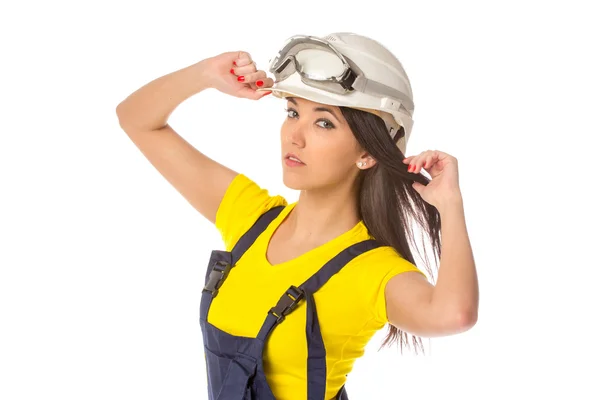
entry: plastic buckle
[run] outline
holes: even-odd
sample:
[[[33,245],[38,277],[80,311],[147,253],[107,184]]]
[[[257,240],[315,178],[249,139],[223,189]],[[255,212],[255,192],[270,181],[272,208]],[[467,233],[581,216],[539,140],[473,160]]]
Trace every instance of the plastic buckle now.
[[[386,97],[384,97],[380,99],[380,107],[386,109],[386,110],[399,111],[402,103],[400,101]]]
[[[279,300],[276,306],[269,310],[269,314],[273,314],[277,319],[276,324],[278,324],[290,313],[296,308],[298,304],[305,296],[304,292],[297,287],[292,285],[284,294]]]
[[[219,289],[223,283],[228,274],[232,267],[232,266],[224,261],[216,261],[213,267],[213,269],[210,273],[208,281],[203,290],[204,291],[212,292],[211,293],[214,298],[218,293]]]

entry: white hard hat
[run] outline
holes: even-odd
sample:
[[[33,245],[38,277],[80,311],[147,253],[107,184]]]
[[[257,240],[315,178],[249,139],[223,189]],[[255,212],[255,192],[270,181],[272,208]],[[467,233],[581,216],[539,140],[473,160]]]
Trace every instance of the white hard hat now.
[[[279,98],[290,97],[299,97],[315,102],[358,109],[378,115],[384,120],[389,133],[393,138],[400,125],[404,127],[405,135],[396,142],[398,147],[405,155],[407,143],[412,130],[414,109],[412,89],[409,79],[400,61],[385,46],[370,38],[350,32],[341,32],[327,35],[321,38],[310,36],[298,35],[288,39],[284,48],[272,62],[270,72],[274,71],[273,67],[276,63],[288,72],[275,82],[272,87],[258,89],[258,91],[272,91],[274,96]],[[353,73],[349,89],[342,93],[338,90],[329,90],[332,84],[339,88],[341,74],[345,73],[344,66],[358,72],[358,78]],[[325,44],[324,49],[333,48],[331,53],[311,49],[312,43],[319,45],[319,41]],[[291,58],[287,54],[290,48],[289,42],[302,44],[296,46],[296,51]],[[333,53],[345,60],[343,66],[336,57],[332,57]],[[292,58],[295,64],[288,63],[289,69],[283,61]],[[329,77],[312,80],[317,75]],[[337,76],[332,76],[332,69],[335,74],[342,73]],[[300,52],[304,52],[304,57],[298,53],[298,47]],[[349,79],[346,73],[342,79]]]

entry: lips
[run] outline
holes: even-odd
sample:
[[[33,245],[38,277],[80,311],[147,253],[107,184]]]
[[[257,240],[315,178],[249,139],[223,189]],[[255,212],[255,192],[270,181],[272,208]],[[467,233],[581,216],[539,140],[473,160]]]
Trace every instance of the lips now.
[[[305,164],[298,156],[293,153],[288,153],[285,155],[285,159],[287,159],[298,162],[304,164]]]

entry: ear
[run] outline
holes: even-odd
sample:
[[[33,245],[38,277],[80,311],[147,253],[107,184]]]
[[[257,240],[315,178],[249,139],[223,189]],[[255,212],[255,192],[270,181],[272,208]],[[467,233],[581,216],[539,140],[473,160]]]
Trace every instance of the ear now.
[[[371,155],[367,153],[363,153],[360,158],[356,161],[358,168],[363,170],[368,169],[374,166],[377,162]]]

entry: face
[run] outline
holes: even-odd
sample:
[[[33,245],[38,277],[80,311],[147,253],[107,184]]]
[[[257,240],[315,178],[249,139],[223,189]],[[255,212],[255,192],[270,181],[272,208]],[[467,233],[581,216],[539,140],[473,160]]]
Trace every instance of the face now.
[[[283,174],[284,183],[287,187],[298,190],[306,190],[333,187],[354,181],[360,171],[357,163],[364,160],[367,164],[362,169],[372,166],[372,160],[360,147],[338,107],[323,104],[296,97],[287,97],[287,114],[281,129],[281,135]],[[287,157],[290,154],[299,159],[301,164]]]

